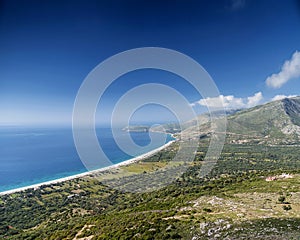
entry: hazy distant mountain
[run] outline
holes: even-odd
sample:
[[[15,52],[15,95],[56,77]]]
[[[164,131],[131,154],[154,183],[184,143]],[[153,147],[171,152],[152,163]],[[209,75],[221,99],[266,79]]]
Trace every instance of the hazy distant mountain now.
[[[162,125],[163,128],[169,133],[177,133],[181,131],[181,130],[185,130],[197,124],[196,121],[197,121],[203,128],[205,124],[209,123],[211,118],[210,113],[204,113],[202,114],[197,116],[197,118],[193,119],[190,120],[185,122],[180,125],[179,123],[170,123]],[[214,116],[219,118],[220,117],[224,117],[224,115],[228,116],[238,112],[241,109],[236,109],[234,110],[218,111],[214,112]],[[157,126],[157,127],[152,128],[152,130],[161,130],[161,126]]]

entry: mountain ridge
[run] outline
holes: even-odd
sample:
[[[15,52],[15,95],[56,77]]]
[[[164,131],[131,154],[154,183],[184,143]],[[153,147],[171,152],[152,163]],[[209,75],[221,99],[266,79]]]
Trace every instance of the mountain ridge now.
[[[244,143],[273,144],[298,144],[300,137],[300,96],[292,98],[287,98],[280,100],[270,102],[250,108],[236,111],[226,116],[227,120],[227,127],[226,134],[227,143],[241,144]],[[200,123],[200,132],[197,133],[194,125],[182,131],[188,132],[193,137],[203,138],[203,136],[209,137],[213,131],[217,131],[211,125],[209,114],[198,115],[197,119]],[[196,120],[192,120],[182,125],[186,125]],[[221,120],[224,116],[219,116]]]

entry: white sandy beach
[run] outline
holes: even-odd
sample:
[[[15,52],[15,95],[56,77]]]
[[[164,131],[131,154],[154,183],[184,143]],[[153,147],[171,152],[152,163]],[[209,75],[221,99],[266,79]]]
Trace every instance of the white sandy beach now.
[[[177,140],[173,140],[158,148],[141,155],[131,159],[106,167],[95,170],[82,173],[66,177],[53,180],[35,184],[23,187],[0,192],[0,196],[14,193],[23,191],[29,189],[35,189],[40,187],[41,186],[54,184],[74,179],[90,175],[108,170],[122,166],[131,164],[142,160],[147,158],[164,149],[169,146],[174,142]]]

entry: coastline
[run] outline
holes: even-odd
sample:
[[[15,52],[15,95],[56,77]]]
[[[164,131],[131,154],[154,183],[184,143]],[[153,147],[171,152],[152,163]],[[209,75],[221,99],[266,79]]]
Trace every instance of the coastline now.
[[[0,192],[0,196],[24,191],[28,189],[37,189],[42,186],[50,185],[67,181],[91,175],[97,173],[102,172],[123,166],[138,162],[149,157],[150,157],[155,154],[166,148],[176,141],[178,139],[176,139],[167,143],[162,146],[143,154],[133,158],[124,161],[110,166],[86,172],[73,175],[66,177],[56,179],[44,182],[17,188]]]

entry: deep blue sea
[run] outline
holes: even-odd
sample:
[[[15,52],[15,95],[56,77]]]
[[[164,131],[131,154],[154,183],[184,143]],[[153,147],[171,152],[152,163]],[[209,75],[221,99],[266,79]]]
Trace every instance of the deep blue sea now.
[[[87,171],[80,159],[76,151],[75,145],[73,140],[71,128],[32,128],[10,127],[0,127],[0,192],[60,178],[70,176]],[[134,157],[128,155],[119,149],[112,136],[111,128],[97,128],[97,135],[101,146],[110,161],[116,164]],[[143,146],[149,145],[150,140],[149,133],[145,132],[130,132],[131,136],[136,144]],[[140,155],[161,146],[157,145],[144,152],[136,152],[135,156]],[[118,139],[124,137],[124,132],[120,129],[117,135]],[[166,135],[166,143],[174,139],[170,136]],[[163,133],[151,133],[154,134],[165,134]]]

